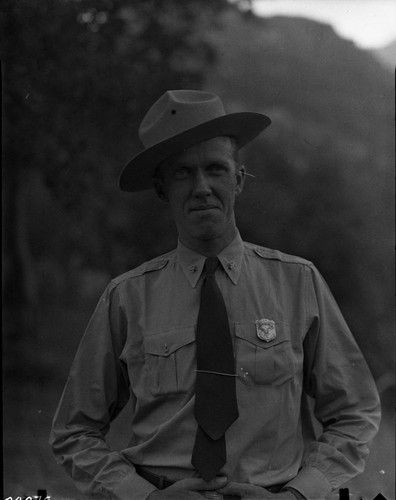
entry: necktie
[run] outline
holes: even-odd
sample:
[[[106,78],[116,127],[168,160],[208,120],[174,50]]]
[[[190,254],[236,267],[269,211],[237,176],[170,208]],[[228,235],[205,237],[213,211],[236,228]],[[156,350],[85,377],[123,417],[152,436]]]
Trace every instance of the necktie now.
[[[191,463],[206,481],[210,481],[226,462],[226,454],[225,431],[238,417],[238,411],[235,386],[235,363],[226,307],[220,290],[215,279],[215,271],[219,261],[217,257],[206,258],[205,266],[206,274],[202,286],[200,307],[197,324],[196,342],[197,352],[197,372],[195,392],[195,416],[198,426]]]

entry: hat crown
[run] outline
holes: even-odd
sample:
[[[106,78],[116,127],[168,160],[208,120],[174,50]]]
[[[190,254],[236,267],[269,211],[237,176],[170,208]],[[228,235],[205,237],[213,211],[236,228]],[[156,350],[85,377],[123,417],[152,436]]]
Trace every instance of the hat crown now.
[[[218,96],[210,92],[190,90],[175,90],[166,92],[154,104],[149,110],[145,116],[139,128],[139,136],[146,149],[203,123],[225,115],[225,111],[222,102]]]

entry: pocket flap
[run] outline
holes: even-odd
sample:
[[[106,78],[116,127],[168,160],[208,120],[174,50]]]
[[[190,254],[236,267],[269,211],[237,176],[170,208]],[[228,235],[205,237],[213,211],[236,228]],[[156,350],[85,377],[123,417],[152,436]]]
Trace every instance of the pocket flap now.
[[[288,325],[284,323],[275,323],[275,330],[276,334],[275,338],[269,341],[264,340],[258,337],[257,330],[255,322],[251,322],[247,323],[235,323],[235,335],[239,338],[251,343],[258,347],[266,349],[282,343],[291,341],[290,334],[290,329]]]
[[[187,328],[182,328],[164,332],[154,333],[144,337],[143,348],[145,353],[160,356],[168,356],[175,352],[178,349],[195,341],[195,327],[189,327]]]

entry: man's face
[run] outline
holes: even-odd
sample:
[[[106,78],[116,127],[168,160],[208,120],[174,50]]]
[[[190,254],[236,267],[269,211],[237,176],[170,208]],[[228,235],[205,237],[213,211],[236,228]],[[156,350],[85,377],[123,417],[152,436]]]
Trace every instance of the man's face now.
[[[244,171],[237,166],[233,157],[233,148],[230,139],[223,137],[217,137],[193,146],[167,160],[160,168],[160,177],[154,181],[159,196],[169,202],[174,216],[180,239],[187,247],[201,251],[210,248],[219,251],[230,243],[236,234],[234,211],[235,198],[242,191],[244,179]]]

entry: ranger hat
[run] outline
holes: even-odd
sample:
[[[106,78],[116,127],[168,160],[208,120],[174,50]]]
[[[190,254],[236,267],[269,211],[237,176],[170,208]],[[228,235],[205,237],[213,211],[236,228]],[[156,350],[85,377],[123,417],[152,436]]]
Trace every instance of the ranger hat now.
[[[244,112],[226,114],[222,102],[218,96],[209,92],[190,90],[175,90],[165,92],[148,111],[139,128],[139,136],[145,148],[127,163],[120,175],[119,183],[121,190],[130,192],[146,190],[152,187],[152,180],[156,167],[165,159],[197,143],[219,136],[229,136],[234,138],[239,149],[261,133],[272,121],[262,113]]]

